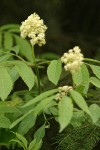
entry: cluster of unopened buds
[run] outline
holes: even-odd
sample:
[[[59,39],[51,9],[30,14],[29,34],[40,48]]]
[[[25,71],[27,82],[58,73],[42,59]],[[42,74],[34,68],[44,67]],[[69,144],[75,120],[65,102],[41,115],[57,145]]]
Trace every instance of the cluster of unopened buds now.
[[[67,95],[69,91],[73,89],[73,87],[71,86],[63,86],[58,88],[58,92],[55,99],[58,101],[61,100],[63,96]]]
[[[24,38],[28,37],[30,40],[31,45],[34,46],[36,44],[38,44],[40,46],[44,45],[46,43],[45,38],[45,32],[47,29],[46,25],[44,25],[44,21],[41,19],[40,18],[38,14],[34,13],[32,14],[23,22],[22,23],[21,28],[20,26],[21,37]]]
[[[62,63],[66,64],[64,65],[64,69],[67,71],[70,71],[72,73],[79,70],[80,66],[83,62],[84,58],[83,54],[81,53],[81,49],[77,46],[76,46],[72,49],[71,49],[66,53],[64,53],[64,54],[61,58]]]

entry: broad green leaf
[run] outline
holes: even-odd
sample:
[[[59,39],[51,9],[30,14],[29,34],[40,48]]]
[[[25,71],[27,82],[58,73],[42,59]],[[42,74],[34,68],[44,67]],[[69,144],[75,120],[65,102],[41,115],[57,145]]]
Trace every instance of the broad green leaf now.
[[[91,117],[94,123],[96,123],[100,118],[100,107],[96,104],[92,104],[92,106],[91,104],[89,108],[91,115]]]
[[[23,80],[26,84],[28,87],[30,91],[34,85],[34,75],[31,68],[27,66],[24,62],[19,61],[15,63],[15,67],[17,71]]]
[[[19,125],[18,130],[17,132],[21,134],[22,135],[26,134],[29,130],[31,128],[35,125],[37,115],[31,114],[29,114],[26,118],[25,117]]]
[[[69,123],[70,123],[73,113],[73,106],[71,98],[70,98],[66,96],[64,96],[59,103],[58,106],[59,115],[58,118],[60,126],[60,131],[58,132],[62,132],[65,128],[65,126],[66,128]]]
[[[49,80],[56,85],[57,85],[58,81],[59,81],[62,70],[61,60],[55,60],[51,61],[51,62],[49,66],[48,65],[47,73]]]
[[[91,83],[95,86],[99,88],[100,88],[100,80],[99,79],[95,77],[91,77],[90,80]]]
[[[81,67],[82,76],[83,82],[89,81],[89,72],[85,64],[82,64]]]
[[[0,115],[0,128],[9,128],[9,127],[11,123],[9,119],[3,115]]]
[[[100,66],[92,65],[90,65],[91,68],[94,74],[100,79]]]
[[[32,54],[31,47],[28,41],[24,39],[23,39],[20,37],[16,35],[14,35],[15,41],[17,45],[19,45],[20,50],[20,54],[21,54],[26,58],[31,61],[33,61]]]
[[[2,33],[0,31],[0,49],[2,46]]]
[[[4,45],[5,49],[10,49],[12,47],[13,43],[13,39],[12,35],[8,32],[5,32],[4,35]]]
[[[6,24],[8,25],[4,25],[0,27],[0,31],[7,30],[17,28],[21,27],[17,24]]]
[[[18,133],[16,133],[16,136],[18,139],[19,140],[23,143],[26,149],[27,149],[27,141],[25,137]]]
[[[73,99],[78,106],[84,111],[91,116],[86,102],[82,96],[81,94],[74,90],[71,90],[70,93]]]
[[[13,82],[14,82],[19,78],[19,74],[16,69],[17,68],[13,67],[9,70],[9,73]]]
[[[47,91],[43,93],[31,100],[22,107],[27,107],[36,103],[40,101],[41,100],[42,100],[51,95],[57,92],[59,90],[57,89],[54,89]]]
[[[5,100],[10,93],[13,87],[13,83],[10,76],[8,72],[5,68],[0,68],[0,92],[1,90],[0,94],[0,98],[3,100]]]

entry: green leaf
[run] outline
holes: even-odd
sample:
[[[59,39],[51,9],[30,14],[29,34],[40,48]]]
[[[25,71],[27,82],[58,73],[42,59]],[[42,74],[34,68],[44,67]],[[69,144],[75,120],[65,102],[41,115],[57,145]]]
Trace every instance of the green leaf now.
[[[95,86],[99,88],[100,88],[100,80],[99,79],[95,77],[91,77],[90,80],[91,83]]]
[[[91,117],[94,123],[95,123],[99,120],[100,116],[100,107],[96,104],[92,104],[92,106],[91,104],[89,108],[91,115]]]
[[[45,125],[42,126],[38,129],[34,135],[34,137],[36,140],[36,142],[39,142],[45,135]]]
[[[77,72],[74,72],[72,76],[73,78],[74,84],[77,85],[84,83],[89,81],[89,72],[85,64],[82,64],[80,68]]]
[[[16,107],[5,105],[0,105],[0,114],[9,113],[17,113],[17,112],[21,113]]]
[[[10,93],[12,89],[13,85],[13,83],[10,76],[8,72],[5,68],[0,68],[0,92],[1,90],[0,94],[0,98],[3,100],[5,100]]]
[[[92,65],[90,65],[91,68],[94,74],[100,79],[100,66]]]
[[[74,90],[71,90],[70,93],[73,99],[78,106],[84,111],[91,116],[86,102],[82,96],[81,94]]]
[[[80,92],[80,87],[81,89],[81,93],[85,94],[86,96],[89,86],[89,72],[85,64],[82,64],[80,69],[78,69],[80,70],[74,73],[73,74],[72,76],[74,84],[78,87],[76,88],[78,92],[79,90]]]
[[[9,128],[9,127],[11,123],[9,119],[3,115],[0,115],[0,128]]]
[[[26,84],[29,88],[30,91],[34,85],[34,75],[31,68],[27,66],[24,62],[18,61],[15,63],[15,67],[21,77]]]
[[[27,149],[27,141],[25,137],[18,133],[16,133],[16,136],[18,139],[19,140],[23,143],[26,149]]]
[[[56,85],[57,85],[58,81],[59,81],[62,70],[61,60],[55,60],[51,61],[51,62],[49,66],[48,65],[47,73],[49,80]]]
[[[9,73],[13,82],[14,82],[19,78],[19,74],[16,69],[17,68],[13,67],[9,70]]]
[[[17,24],[6,24],[8,25],[4,25],[0,27],[0,31],[7,30],[17,28],[21,27]]]
[[[27,107],[36,103],[40,101],[41,100],[42,100],[51,95],[57,92],[59,90],[57,89],[54,89],[50,90],[40,94],[40,95],[31,100],[23,106],[21,107]]]
[[[0,56],[0,62],[3,62],[8,60],[11,56],[12,55],[7,54],[3,54],[5,55]]]
[[[41,148],[42,144],[42,140],[40,140],[40,141],[36,143],[36,139],[34,139],[30,144],[28,150],[39,150]]]
[[[21,134],[22,135],[26,134],[29,130],[31,128],[35,125],[37,115],[31,114],[29,114],[26,118],[25,117],[19,125],[18,130],[17,132]]]
[[[21,54],[30,61],[33,61],[32,54],[31,47],[28,41],[24,39],[23,39],[20,37],[16,35],[14,35],[15,41],[18,46],[19,44],[20,52]]]
[[[8,32],[5,32],[4,35],[4,45],[5,49],[10,49],[12,47],[13,43],[13,39],[12,35]]]
[[[28,150],[34,150],[32,149],[36,150],[39,150],[42,144],[42,139],[45,135],[45,125],[44,125],[38,129],[34,135],[34,139],[30,144],[28,148]]]
[[[73,113],[73,106],[71,98],[70,98],[66,96],[64,96],[61,100],[58,105],[58,110],[59,108],[58,112],[59,110],[59,116],[58,117],[60,118],[58,118],[60,126],[60,131],[58,132],[62,132],[65,128],[65,126],[66,128],[69,123],[70,123]]]

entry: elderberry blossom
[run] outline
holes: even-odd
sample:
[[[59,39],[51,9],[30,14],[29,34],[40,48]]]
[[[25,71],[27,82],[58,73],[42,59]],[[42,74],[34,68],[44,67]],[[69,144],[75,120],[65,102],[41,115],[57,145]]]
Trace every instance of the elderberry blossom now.
[[[21,28],[20,26],[21,37],[24,38],[28,37],[30,40],[31,45],[34,46],[36,44],[38,44],[40,46],[44,45],[46,43],[45,38],[45,32],[47,29],[46,25],[44,25],[44,23],[42,19],[40,19],[39,15],[35,13],[31,14],[24,22],[22,22]]]
[[[61,100],[63,96],[67,95],[68,92],[74,88],[71,86],[63,86],[58,88],[58,92],[55,99],[59,101],[60,100]]]
[[[81,49],[77,46],[76,46],[72,49],[71,49],[66,53],[64,53],[64,54],[61,58],[62,63],[66,64],[64,65],[64,69],[67,71],[70,71],[72,73],[79,70],[80,66],[83,62],[82,62],[84,58],[83,54],[81,53]]]

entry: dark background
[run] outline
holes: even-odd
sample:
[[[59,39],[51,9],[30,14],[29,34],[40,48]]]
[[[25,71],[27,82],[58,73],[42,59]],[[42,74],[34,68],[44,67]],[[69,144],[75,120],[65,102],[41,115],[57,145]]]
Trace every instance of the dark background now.
[[[40,52],[49,52],[47,51],[53,52],[58,54],[62,54],[70,48],[75,47],[73,46],[79,45],[82,50],[82,51],[86,57],[91,57],[98,59],[100,59],[100,0],[7,0],[0,0],[0,25],[2,25],[12,23],[16,23],[21,24],[21,22],[25,20],[29,15],[35,12],[40,15],[41,18],[44,19],[45,24],[48,26],[48,30],[46,33],[46,38],[47,44],[43,47],[39,49],[43,50]]]

